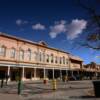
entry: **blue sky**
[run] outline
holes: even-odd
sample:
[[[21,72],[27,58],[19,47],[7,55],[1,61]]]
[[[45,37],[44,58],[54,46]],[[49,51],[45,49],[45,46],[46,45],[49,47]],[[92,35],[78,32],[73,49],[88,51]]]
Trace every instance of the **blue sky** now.
[[[100,56],[100,51],[95,51],[91,49],[83,47],[78,46],[76,43],[78,40],[81,41],[87,33],[84,31],[87,29],[88,19],[87,13],[80,7],[77,4],[76,0],[0,0],[0,30],[1,32],[5,32],[9,34],[24,38],[34,41],[36,41],[43,40],[47,42],[47,44],[51,46],[52,47],[58,48],[62,50],[67,51],[73,54],[74,55],[81,56],[79,57],[83,58],[85,64],[90,62],[93,61],[100,63],[100,58],[97,57]]]

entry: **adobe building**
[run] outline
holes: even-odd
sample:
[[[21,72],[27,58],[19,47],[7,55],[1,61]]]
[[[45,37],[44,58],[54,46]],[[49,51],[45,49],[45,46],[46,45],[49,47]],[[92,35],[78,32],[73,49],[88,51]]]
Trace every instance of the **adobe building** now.
[[[100,64],[96,64],[95,62],[92,62],[83,66],[84,74],[84,76],[89,78],[90,79],[94,78],[94,76],[96,80],[96,78],[100,78]]]
[[[4,33],[0,33],[0,78],[3,74],[3,76],[7,75],[10,76],[9,79],[11,81],[15,81],[19,75],[23,81],[33,80],[48,79],[54,79],[54,78],[58,79],[62,79],[63,76],[74,75],[80,75],[83,65],[83,60],[80,58],[76,56],[72,56],[70,53],[48,46],[48,44],[43,41],[41,41],[38,43],[24,39],[20,38],[10,35]]]

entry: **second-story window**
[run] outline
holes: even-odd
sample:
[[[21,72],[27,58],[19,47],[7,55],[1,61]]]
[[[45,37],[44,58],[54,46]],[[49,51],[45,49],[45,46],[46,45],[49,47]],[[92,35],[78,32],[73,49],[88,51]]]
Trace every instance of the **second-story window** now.
[[[57,55],[55,58],[55,63],[57,63]]]
[[[66,59],[66,64],[68,64],[68,59]]]
[[[43,58],[43,62],[45,62],[45,53],[42,54]]]
[[[24,50],[20,50],[20,59],[18,60],[24,60]]]
[[[65,64],[65,57],[63,57],[63,64]]]
[[[46,62],[49,62],[49,55],[47,53]]]
[[[54,60],[53,55],[53,54],[51,54],[51,63],[53,63],[53,58]]]
[[[39,56],[39,60],[41,63],[42,59],[42,53],[40,51]]]
[[[60,57],[60,64],[62,64],[62,57]]]
[[[5,46],[1,46],[0,49],[0,56],[5,56],[6,54],[6,47]]]
[[[30,49],[28,49],[28,60],[31,60],[31,55],[32,53]]]
[[[10,53],[10,57],[13,58],[15,58],[15,54],[16,52],[15,48],[12,48]]]
[[[40,61],[45,62],[45,54],[41,52],[40,55]]]
[[[34,58],[36,62],[38,59],[38,54],[35,50],[34,53]]]

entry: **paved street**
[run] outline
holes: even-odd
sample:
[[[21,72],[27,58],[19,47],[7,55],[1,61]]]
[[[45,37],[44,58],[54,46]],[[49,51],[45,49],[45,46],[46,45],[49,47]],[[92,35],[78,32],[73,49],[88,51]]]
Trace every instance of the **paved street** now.
[[[4,87],[0,89],[0,100],[38,100],[36,99],[41,100],[85,100],[83,99],[88,100],[100,100],[100,98],[96,98],[94,97],[93,88],[92,81],[71,81],[66,83],[58,81],[57,82],[57,90],[52,90],[52,82],[50,81],[49,80],[48,84],[43,84],[42,80],[41,82],[39,81],[40,82],[36,81],[38,82],[32,82],[28,83],[28,82],[23,83],[23,89],[21,95],[17,95],[17,86],[16,82],[14,83],[9,83],[8,86],[4,86]]]

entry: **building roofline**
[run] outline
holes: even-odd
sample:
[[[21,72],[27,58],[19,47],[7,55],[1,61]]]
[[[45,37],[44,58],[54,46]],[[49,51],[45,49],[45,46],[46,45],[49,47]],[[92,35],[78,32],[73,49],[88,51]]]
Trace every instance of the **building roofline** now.
[[[69,59],[80,61],[84,62],[83,61],[83,59],[78,56],[76,56],[69,54]]]
[[[70,54],[69,52],[66,52],[62,50],[59,50],[59,49],[48,46],[42,45],[36,42],[34,42],[30,40],[25,39],[15,36],[11,35],[1,32],[0,31],[0,36],[2,36],[13,39],[25,42],[35,45],[36,45],[47,48],[53,50],[55,50],[59,52]]]

